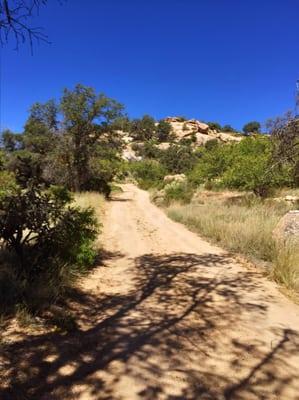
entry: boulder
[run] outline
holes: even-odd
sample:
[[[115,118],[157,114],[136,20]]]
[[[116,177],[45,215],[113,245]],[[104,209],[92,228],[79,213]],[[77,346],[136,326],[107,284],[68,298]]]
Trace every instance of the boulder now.
[[[177,174],[175,175],[166,175],[164,178],[164,183],[169,183],[174,181],[177,182],[182,182],[186,181],[186,175],[184,174]]]
[[[273,235],[275,239],[280,240],[284,240],[284,241],[289,239],[294,240],[299,240],[299,210],[292,210],[283,216],[277,225],[273,232]]]
[[[161,150],[166,150],[172,145],[168,142],[165,142],[161,143],[155,146]]]
[[[124,148],[121,156],[123,157],[121,158],[127,161],[138,161],[142,160],[142,157],[136,155],[135,151],[134,151],[130,145],[128,145],[125,149]]]

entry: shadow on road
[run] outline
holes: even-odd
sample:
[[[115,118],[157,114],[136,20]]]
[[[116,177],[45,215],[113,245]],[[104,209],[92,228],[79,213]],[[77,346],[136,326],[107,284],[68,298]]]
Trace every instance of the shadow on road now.
[[[282,399],[286,387],[298,384],[298,370],[291,370],[288,364],[288,357],[298,350],[298,337],[294,332],[283,330],[279,333],[280,340],[272,346],[259,342],[252,344],[231,337],[229,333],[238,327],[250,311],[263,316],[267,310],[261,303],[254,304],[244,301],[244,292],[254,291],[257,285],[252,283],[251,272],[246,270],[236,278],[226,274],[224,278],[217,270],[223,264],[228,264],[228,257],[209,254],[200,255],[181,253],[163,255],[147,254],[134,260],[135,275],[134,288],[127,294],[112,295],[102,294],[96,297],[78,289],[73,292],[69,306],[82,322],[86,321],[91,327],[86,329],[80,328],[66,335],[54,332],[37,336],[29,336],[4,348],[1,357],[4,378],[0,392],[0,399],[6,400],[19,399],[66,400],[79,398],[83,391],[94,399],[105,400],[120,400],[138,398],[147,400],[164,399],[168,400],[203,399]],[[129,377],[138,383],[135,396],[119,394],[117,387],[122,384],[124,377]],[[210,365],[211,359],[220,363],[227,362],[229,369],[225,374],[216,366]],[[205,274],[205,268],[215,268],[215,275]],[[224,360],[224,345],[229,355],[229,360]],[[106,261],[114,254],[106,254]],[[269,397],[269,386],[274,396]]]

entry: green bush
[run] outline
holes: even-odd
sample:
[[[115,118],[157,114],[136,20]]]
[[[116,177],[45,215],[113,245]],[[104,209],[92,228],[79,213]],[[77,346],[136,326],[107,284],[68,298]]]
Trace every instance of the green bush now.
[[[191,200],[193,196],[194,192],[193,188],[186,182],[179,182],[173,181],[165,186],[164,189],[165,196],[164,197],[164,204],[167,206],[174,202],[185,204],[190,203]]]
[[[159,158],[161,154],[161,150],[157,147],[156,142],[155,140],[144,141],[146,142],[139,144],[135,144],[133,151],[135,147],[136,151],[137,149],[137,154],[143,158],[148,159],[159,159]]]
[[[164,165],[168,172],[173,174],[184,173],[189,170],[197,163],[198,159],[197,153],[193,149],[190,145],[176,145],[172,144],[168,149],[161,152],[160,162]]]
[[[268,137],[261,137],[254,138],[247,138],[238,144],[233,146],[232,149],[233,156],[232,161],[223,175],[222,180],[224,186],[241,190],[248,190],[252,191],[256,194],[263,197],[268,195],[272,188],[279,186],[288,185],[289,181],[288,174],[288,170],[285,168],[278,168],[272,165],[272,145]]]
[[[171,124],[166,121],[162,120],[160,120],[156,128],[156,135],[159,142],[164,142],[171,141],[173,138],[172,132],[172,128]]]
[[[196,186],[200,185],[206,182],[214,180],[222,176],[222,175],[226,170],[230,163],[232,158],[231,149],[229,145],[225,146],[213,141],[210,145],[207,144],[205,149],[202,151],[201,156],[199,160],[191,171],[189,172],[188,177],[191,183]]]
[[[44,298],[54,297],[59,295],[65,285],[71,281],[78,272],[82,273],[93,263],[96,253],[93,247],[93,243],[97,235],[98,225],[93,210],[89,208],[83,209],[70,205],[72,198],[64,188],[54,187],[46,190],[39,186],[32,183],[25,189],[18,189],[13,193],[8,193],[0,198],[0,237],[1,241],[0,254],[0,285],[2,294],[0,300],[3,304],[21,302],[33,305],[32,294],[42,289]]]
[[[211,129],[219,131],[221,131],[221,125],[219,123],[215,122],[209,122],[207,123],[210,128]]]
[[[12,193],[13,192],[17,189],[17,185],[14,174],[8,171],[0,171],[0,198],[8,193]]]
[[[157,187],[162,184],[163,179],[167,172],[165,168],[158,161],[154,160],[141,160],[143,161],[133,162],[130,166],[130,171],[135,179],[136,179],[140,187],[146,190],[152,187]]]
[[[239,143],[228,144],[224,145],[214,143],[208,146],[202,151],[200,159],[193,169],[188,175],[189,181],[194,185],[208,184],[212,187],[225,187],[240,190],[247,190],[255,192],[257,195],[264,196],[268,195],[272,188],[291,184],[291,176],[290,167],[286,166],[278,166],[272,163],[272,144],[268,137],[263,136],[245,138]]]
[[[261,124],[259,122],[255,121],[251,121],[243,126],[243,132],[246,134],[255,133],[259,133],[261,128]]]
[[[225,132],[235,132],[235,130],[232,126],[231,128],[231,125],[225,125],[222,127],[222,131]]]
[[[131,121],[130,132],[133,138],[137,141],[142,141],[149,140],[155,137],[156,131],[155,119],[148,115],[144,115],[141,119],[135,119]]]

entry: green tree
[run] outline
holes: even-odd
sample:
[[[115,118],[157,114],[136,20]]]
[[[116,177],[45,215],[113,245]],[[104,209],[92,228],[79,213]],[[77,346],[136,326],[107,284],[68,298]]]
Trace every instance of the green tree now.
[[[156,128],[156,135],[159,142],[164,142],[171,141],[173,138],[171,134],[172,132],[172,128],[171,124],[164,120],[160,120]]]
[[[199,155],[199,159],[192,170],[189,173],[189,180],[195,185],[199,185],[208,182],[214,181],[220,178],[225,171],[228,167],[231,161],[232,157],[232,152],[231,145],[224,145],[217,142],[213,140],[214,141],[209,141]]]
[[[156,160],[147,159],[130,164],[130,171],[135,179],[136,179],[141,188],[146,189],[159,186],[167,172],[164,166]]]
[[[8,129],[7,129],[2,132],[1,144],[3,148],[6,152],[12,152],[19,149],[23,147],[23,136],[19,134],[14,133]]]
[[[134,140],[139,141],[144,141],[149,140],[154,138],[156,134],[156,127],[154,118],[148,115],[144,115],[141,119],[135,119],[131,121],[131,130],[130,132],[134,139]]]
[[[249,122],[243,126],[243,132],[246,134],[255,133],[259,133],[261,128],[261,126],[259,122],[255,121],[250,121],[252,122]]]
[[[169,173],[184,173],[192,169],[195,164],[197,163],[198,159],[198,155],[194,152],[192,147],[189,145],[178,145],[172,144],[168,149],[161,152],[160,160]]]
[[[55,148],[58,138],[57,132],[58,128],[58,107],[53,100],[51,100],[45,103],[34,103],[30,109],[30,113],[24,128],[24,132],[22,136],[25,150],[34,153],[36,156],[39,155],[42,163],[44,162],[44,158]]]
[[[65,89],[62,97],[60,106],[63,116],[63,127],[70,140],[72,152],[72,157],[68,157],[71,163],[70,167],[74,172],[71,188],[78,191],[85,189],[90,176],[89,163],[92,154],[98,141],[103,134],[109,132],[109,127],[117,118],[121,117],[123,106],[114,100],[109,98],[103,94],[96,94],[93,88],[88,87],[78,84],[73,90]]]

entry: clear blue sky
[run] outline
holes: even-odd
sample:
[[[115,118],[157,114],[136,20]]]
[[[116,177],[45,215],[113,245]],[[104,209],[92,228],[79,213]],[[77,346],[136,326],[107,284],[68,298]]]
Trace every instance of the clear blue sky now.
[[[2,49],[2,126],[20,131],[25,121],[28,109],[33,102],[60,96],[62,88],[71,87],[78,82],[92,86],[125,104],[128,114],[134,118],[147,113],[159,118],[171,115],[179,115],[241,127],[250,120],[255,119],[264,122],[267,118],[281,114],[294,107],[295,82],[299,77],[299,0],[78,0],[69,0],[62,6],[55,0],[49,0],[47,7],[41,9],[36,24],[44,27],[52,44],[35,45],[33,57],[28,46],[23,47],[17,52],[12,49],[12,44]]]

